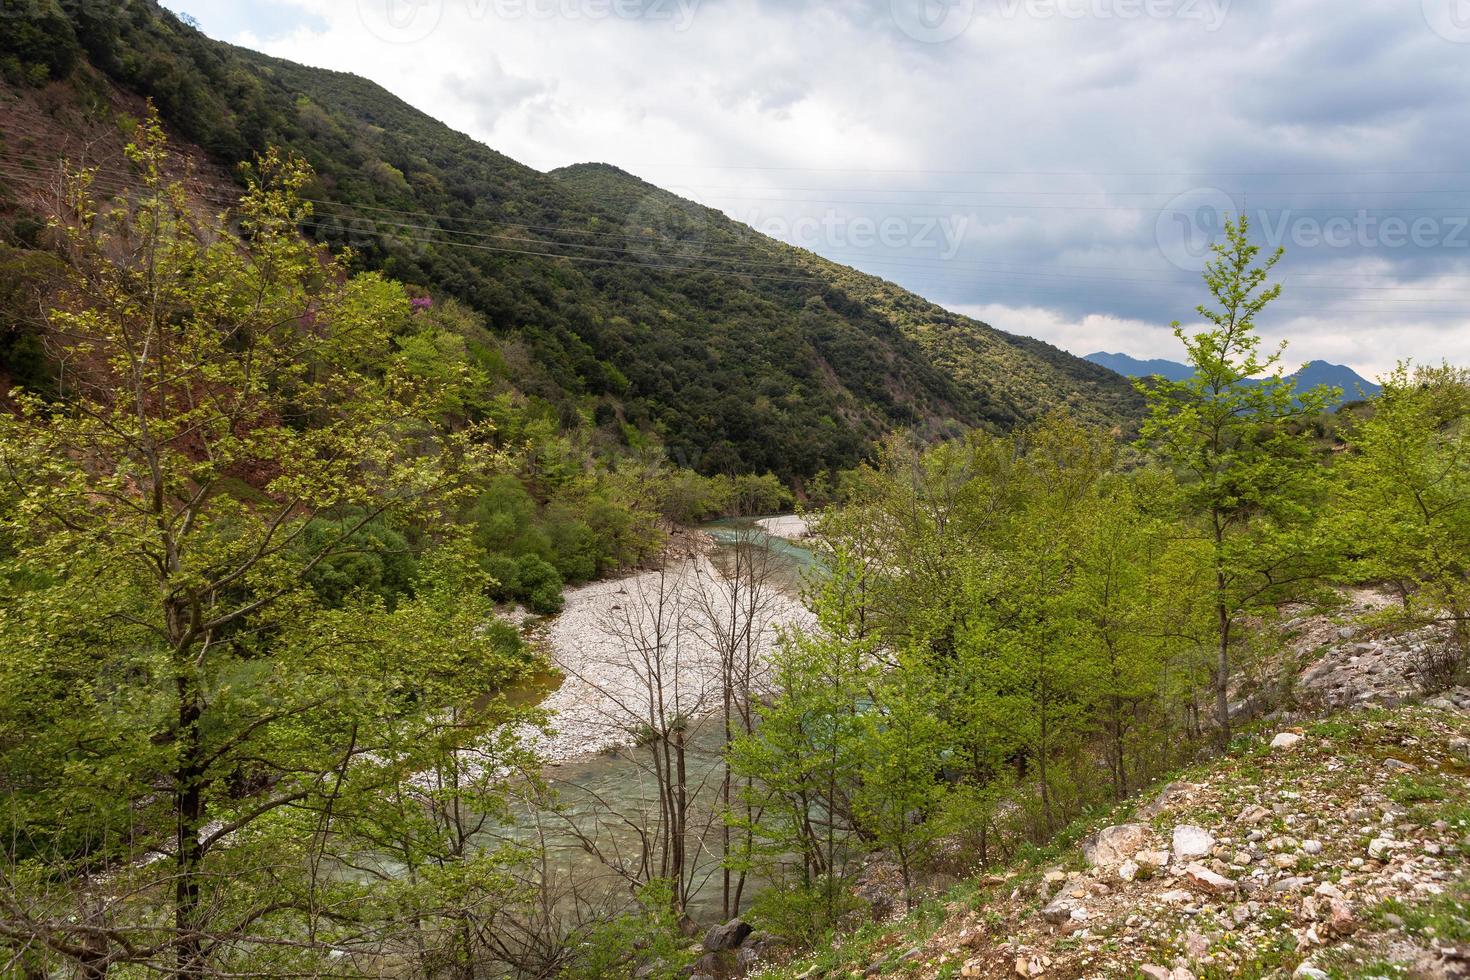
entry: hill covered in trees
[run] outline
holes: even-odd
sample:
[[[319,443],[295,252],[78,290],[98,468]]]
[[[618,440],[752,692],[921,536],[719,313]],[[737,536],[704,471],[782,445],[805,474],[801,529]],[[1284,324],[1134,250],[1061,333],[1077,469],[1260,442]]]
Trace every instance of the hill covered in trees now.
[[[141,96],[152,100],[176,138],[192,142],[221,175],[272,145],[303,157],[317,175],[304,194],[317,208],[303,228],[325,244],[353,247],[356,265],[382,272],[429,296],[453,297],[483,319],[519,391],[550,406],[564,422],[588,421],[611,449],[658,444],[679,461],[706,474],[771,471],[793,484],[866,458],[876,437],[901,426],[939,437],[971,426],[1006,430],[1064,404],[1085,421],[1124,425],[1139,414],[1138,397],[1123,379],[1043,343],[1007,334],[941,308],[899,288],[765,237],[719,213],[677,198],[610,167],[587,165],[543,175],[451,129],[359,77],[300,66],[211,40],[149,0],[65,6],[46,0],[27,7],[0,45],[7,105],[41,99],[51,113],[79,116],[101,132],[127,125],[118,103]],[[6,131],[0,153],[12,206],[7,237],[24,247],[35,223],[24,207],[29,179],[55,161],[57,143],[42,131]],[[86,162],[124,171],[122,158],[98,159]]]

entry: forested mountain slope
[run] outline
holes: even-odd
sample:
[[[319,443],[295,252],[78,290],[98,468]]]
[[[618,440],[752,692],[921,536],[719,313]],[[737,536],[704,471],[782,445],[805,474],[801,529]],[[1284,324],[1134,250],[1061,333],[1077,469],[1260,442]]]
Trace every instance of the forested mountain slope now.
[[[317,173],[310,233],[329,244],[353,246],[362,262],[435,296],[454,296],[487,319],[518,389],[555,407],[564,419],[592,420],[612,443],[657,439],[675,459],[706,472],[771,471],[797,483],[820,470],[852,465],[884,431],[909,426],[934,436],[975,424],[1005,429],[1061,404],[1090,422],[1127,423],[1139,406],[1126,380],[1040,342],[1012,336],[941,308],[895,286],[794,249],[607,166],[578,166],[549,175],[530,169],[447,127],[362,78],[295,65],[211,40],[148,0],[68,6],[3,0],[23,12],[0,46],[7,105],[41,92],[56,106],[84,107],[100,128],[117,130],[116,99],[145,95],[156,103],[169,127],[225,169],[272,144],[305,157]],[[11,190],[56,153],[44,138],[4,132],[0,155]]]

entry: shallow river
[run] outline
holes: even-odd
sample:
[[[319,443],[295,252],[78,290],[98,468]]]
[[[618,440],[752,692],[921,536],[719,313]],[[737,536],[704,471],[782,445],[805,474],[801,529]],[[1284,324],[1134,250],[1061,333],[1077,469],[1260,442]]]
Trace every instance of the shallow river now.
[[[623,746],[549,765],[544,775],[558,797],[565,817],[549,816],[527,807],[519,810],[509,836],[522,841],[545,840],[553,878],[592,881],[595,888],[626,895],[627,887],[606,862],[636,863],[640,850],[637,828],[653,828],[658,822],[658,790],[651,770],[649,750]],[[687,745],[689,779],[694,803],[688,847],[697,889],[690,904],[690,913],[703,924],[720,919],[722,892],[719,864],[721,829],[718,808],[724,766],[720,758],[722,726],[718,717],[706,717],[691,724]],[[812,551],[788,540],[764,533],[754,519],[716,521],[700,527],[716,542],[708,557],[714,567],[728,574],[738,544],[753,541],[770,559],[770,583],[789,606],[819,564]],[[745,890],[746,901],[758,889],[760,882],[752,882]],[[601,857],[589,853],[586,842],[591,841]],[[559,700],[555,692],[548,699],[548,705]]]

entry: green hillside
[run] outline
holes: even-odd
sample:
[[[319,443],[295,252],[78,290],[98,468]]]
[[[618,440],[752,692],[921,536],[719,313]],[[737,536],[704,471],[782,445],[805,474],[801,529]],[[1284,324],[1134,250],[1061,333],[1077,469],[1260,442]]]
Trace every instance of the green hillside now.
[[[1043,343],[1006,334],[947,311],[893,285],[785,245],[607,166],[578,166],[549,175],[530,169],[451,129],[359,77],[295,65],[211,40],[148,0],[76,6],[3,0],[28,12],[0,43],[7,97],[64,79],[75,103],[105,108],[108,84],[153,99],[171,129],[220,163],[233,165],[274,144],[305,157],[317,173],[310,233],[333,246],[351,245],[359,262],[436,296],[453,296],[479,312],[511,353],[508,368],[519,391],[553,406],[563,419],[593,422],[611,444],[656,440],[676,460],[707,473],[772,471],[792,482],[858,461],[884,431],[909,426],[934,437],[975,425],[1006,429],[1062,404],[1090,422],[1124,423],[1138,412],[1137,398],[1125,380]],[[4,136],[2,161],[34,166],[41,152]]]

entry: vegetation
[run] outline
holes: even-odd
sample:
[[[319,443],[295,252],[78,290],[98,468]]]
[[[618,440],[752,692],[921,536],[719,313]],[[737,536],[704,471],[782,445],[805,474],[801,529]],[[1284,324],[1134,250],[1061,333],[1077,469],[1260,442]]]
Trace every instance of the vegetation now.
[[[273,144],[306,160],[316,175],[303,194],[318,204],[302,227],[324,244],[354,248],[353,268],[375,269],[421,290],[464,303],[488,329],[479,344],[525,396],[544,402],[561,424],[585,422],[599,448],[626,454],[659,445],[673,462],[707,476],[772,472],[793,487],[868,457],[876,437],[901,426],[952,436],[966,426],[1013,428],[1059,403],[1098,423],[1131,425],[1141,406],[1126,380],[1046,345],[1001,333],[876,280],[820,260],[606,166],[579,166],[547,175],[517,164],[420,113],[363,79],[295,65],[212,41],[148,0],[111,4],[63,4],[56,0],[2,0],[7,7],[43,7],[46,18],[4,17],[36,27],[0,38],[0,55],[15,59],[20,74],[68,80],[88,105],[108,102],[93,74],[152,99],[169,127],[223,164],[234,165]],[[7,159],[22,155],[39,151],[6,147]]]
[[[1255,330],[1278,293],[1243,221],[1232,224],[1206,270],[1202,328],[1177,331],[1196,376],[1127,389],[1053,351],[935,309],[896,289],[781,246],[603,166],[538,175],[446,131],[365,83],[218,46],[148,2],[51,9],[3,42],[8,84],[35,85],[96,70],[154,97],[169,123],[222,160],[279,141],[244,169],[244,197],[209,217],[174,179],[159,117],[129,125],[128,169],[74,174],[54,219],[5,245],[0,430],[0,956],[19,975],[578,977],[689,975],[691,914],[702,888],[720,888],[722,917],[745,914],[782,939],[814,944],[870,910],[853,885],[868,858],[887,859],[921,918],[927,874],[1058,855],[1086,822],[1211,746],[1230,750],[1242,676],[1272,657],[1262,626],[1285,602],[1322,599],[1329,584],[1388,582],[1401,600],[1382,621],[1444,634],[1418,674],[1431,691],[1464,680],[1470,651],[1470,375],[1453,368],[1401,368],[1378,397],[1330,420],[1320,414],[1334,392],[1296,390]],[[600,626],[616,652],[585,679],[616,704],[606,721],[655,784],[649,818],[598,809],[636,841],[626,849],[574,824],[575,806],[540,785],[535,694],[543,666],[496,605],[557,613],[567,586],[647,565]],[[775,574],[754,538],[738,542],[722,577],[659,563],[672,528],[716,516],[782,510],[819,500],[811,628],[789,631],[765,659]],[[562,821],[617,884],[601,890],[555,866],[544,825]],[[1460,805],[1444,785],[1403,776],[1386,790],[1405,806]],[[1388,911],[1414,928],[1462,931],[1463,917],[1437,905]],[[699,723],[717,725],[719,769],[694,771]],[[465,246],[531,230],[546,255]],[[643,259],[586,262],[589,234]],[[421,220],[344,225],[342,205]],[[1119,423],[1146,404],[1137,443]],[[696,636],[715,656],[690,674]]]

